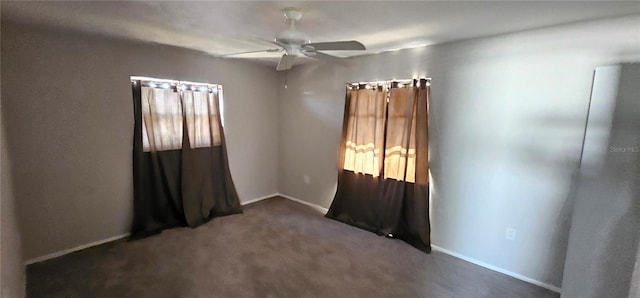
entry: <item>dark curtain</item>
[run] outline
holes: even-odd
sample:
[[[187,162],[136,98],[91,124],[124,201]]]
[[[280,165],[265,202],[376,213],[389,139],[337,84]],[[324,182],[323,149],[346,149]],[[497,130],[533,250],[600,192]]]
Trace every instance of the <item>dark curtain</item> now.
[[[226,148],[219,110],[220,88],[214,84],[205,86],[171,83],[157,83],[142,81],[132,81],[135,123],[134,128],[133,165],[134,191],[134,216],[131,234],[134,239],[157,233],[164,229],[181,226],[195,227],[217,216],[241,213],[242,209],[229,171]]]
[[[343,133],[339,161],[338,185],[335,197],[326,216],[345,223],[383,235],[399,238],[425,252],[430,252],[428,141],[428,120],[429,80],[415,80],[409,84],[387,83],[375,86],[367,85],[349,86],[345,100],[345,110],[343,122]]]

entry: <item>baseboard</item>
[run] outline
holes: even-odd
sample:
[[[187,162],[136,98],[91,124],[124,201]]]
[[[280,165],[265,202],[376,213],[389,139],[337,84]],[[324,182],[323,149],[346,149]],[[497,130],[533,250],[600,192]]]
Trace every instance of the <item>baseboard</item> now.
[[[515,278],[550,290],[559,293],[561,292],[561,288],[512,272],[507,270],[466,256],[449,250],[432,244],[433,250],[441,252],[483,267]],[[130,233],[127,233],[92,242],[56,252],[48,254],[25,261],[25,266],[55,258],[74,252],[95,246],[122,239],[128,237]],[[325,214],[328,212],[328,209],[312,203],[290,196],[280,193],[273,194],[257,198],[242,202],[241,205],[246,205],[274,197],[279,196],[287,199],[313,208]]]
[[[280,194],[279,193],[276,193],[260,197],[253,199],[248,200],[240,203],[242,204],[240,205],[244,206],[250,204],[267,199],[278,196],[280,196]]]
[[[110,242],[126,238],[131,234],[126,233],[124,234],[118,235],[104,239],[92,242],[63,250],[48,254],[38,257],[31,259],[25,261],[25,266],[55,258],[74,252],[78,251],[95,246],[101,245]],[[263,200],[277,196],[280,196],[280,194],[276,193],[273,194],[249,200],[241,203],[241,205],[246,205]]]
[[[52,253],[48,254],[38,257],[25,261],[25,265],[29,265],[40,262],[55,258],[74,252],[78,251],[95,246],[122,239],[127,238],[130,234],[128,233],[123,234],[96,241],[81,245],[71,248]]]
[[[480,266],[518,279],[547,289],[553,291],[557,293],[561,293],[561,288],[556,286],[533,279],[510,271],[475,259],[466,256],[443,248],[432,244],[432,249],[435,251],[441,252],[452,256]]]
[[[556,286],[539,281],[504,269],[463,255],[443,248],[432,244],[433,251],[438,251],[486,268],[518,279],[550,290],[559,293],[560,293],[562,289]],[[324,213],[328,213],[328,209],[312,203],[293,197],[280,193],[277,194],[277,195],[295,202],[303,204],[314,208]]]
[[[312,203],[290,196],[280,193],[277,194],[277,195],[295,202],[309,206],[319,211],[320,211],[324,214],[328,213],[328,209]]]

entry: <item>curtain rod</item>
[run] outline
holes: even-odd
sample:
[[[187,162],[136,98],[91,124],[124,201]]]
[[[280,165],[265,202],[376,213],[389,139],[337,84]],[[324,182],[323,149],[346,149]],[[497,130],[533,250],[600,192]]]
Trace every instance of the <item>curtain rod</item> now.
[[[186,81],[182,81],[167,79],[161,79],[148,77],[140,76],[130,76],[130,79],[132,82],[137,80],[144,81],[149,81],[162,83],[166,83],[180,85],[178,84],[195,85],[200,85],[215,86],[222,89],[222,85],[218,84],[206,83],[194,82]]]
[[[359,84],[357,85],[372,84],[379,84],[398,83],[413,83],[413,81],[418,80],[422,80],[431,81],[431,78],[415,78],[417,79],[412,79],[392,80],[372,81],[367,82],[367,81],[361,82],[355,82],[345,83],[348,85],[352,85]]]
[[[400,79],[390,80],[372,81],[368,81],[350,82],[344,83],[347,85],[364,85],[379,84],[400,83],[411,83],[416,80],[425,80],[429,82],[431,81],[431,78],[417,78],[415,79]]]

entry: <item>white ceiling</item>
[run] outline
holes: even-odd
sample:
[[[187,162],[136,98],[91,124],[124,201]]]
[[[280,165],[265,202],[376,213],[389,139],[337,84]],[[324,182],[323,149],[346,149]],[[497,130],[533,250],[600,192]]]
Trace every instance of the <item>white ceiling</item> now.
[[[267,41],[272,40],[277,32],[285,29],[287,25],[282,15],[282,9],[291,6],[300,8],[305,12],[297,28],[307,33],[313,42],[340,40],[358,40],[367,47],[367,51],[351,52],[335,52],[330,54],[349,56],[422,46],[589,20],[635,14],[640,14],[640,2],[592,1],[363,1],[229,1],[165,2],[161,1],[109,2],[14,2],[2,1],[2,18],[16,22],[41,24],[98,34],[189,48],[217,55],[273,48]],[[261,61],[277,61],[281,53],[261,53],[241,57]]]

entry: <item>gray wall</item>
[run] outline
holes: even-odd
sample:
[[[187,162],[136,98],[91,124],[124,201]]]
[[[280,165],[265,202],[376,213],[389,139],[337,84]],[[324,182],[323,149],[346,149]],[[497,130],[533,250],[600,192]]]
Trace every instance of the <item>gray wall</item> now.
[[[0,99],[0,297],[15,297],[17,298],[25,296],[25,270],[21,248],[21,239],[19,231],[18,231],[12,183],[9,160],[4,121],[2,114],[2,102]]]
[[[242,201],[279,192],[328,208],[335,190],[337,153],[342,123],[344,82],[426,76],[433,78],[431,117],[433,196],[432,208],[433,240],[437,246],[557,287],[561,284],[572,206],[570,191],[571,177],[578,162],[593,72],[596,66],[640,59],[640,38],[637,27],[640,17],[630,17],[544,29],[357,58],[352,69],[318,63],[296,67],[286,75],[289,87],[283,89],[285,74],[274,75],[273,68],[239,61],[219,60],[197,52],[2,22],[2,103],[10,168],[16,211],[26,260],[127,232],[131,218],[131,143],[133,120],[128,76],[135,75],[220,83],[225,87],[225,125],[232,173]],[[504,240],[507,226],[518,230],[515,241]]]
[[[632,276],[637,255],[640,219],[640,137],[640,64],[627,64],[620,66],[601,67],[596,70],[593,88],[593,94],[585,144],[585,149],[592,147],[604,148],[604,154],[589,154],[596,150],[586,151],[576,184],[576,197],[570,233],[570,238],[564,274],[562,297],[570,298],[577,297],[581,298],[614,297],[627,298],[630,292]],[[592,132],[605,132],[606,137],[602,138],[592,135]],[[606,104],[612,106],[612,109],[592,109]]]
[[[325,207],[330,206],[336,186],[336,161],[342,122],[345,82],[409,78],[423,76],[433,78],[430,121],[432,188],[432,238],[435,245],[520,275],[557,286],[561,285],[572,204],[569,196],[572,175],[579,159],[593,73],[595,66],[640,59],[639,16],[576,24],[356,58],[351,69],[319,63],[297,67],[287,74],[288,88],[283,89],[285,74],[280,74],[280,192]],[[506,227],[516,228],[517,236],[513,242],[505,239]]]
[[[14,297],[16,298],[25,296],[25,269],[21,249],[21,238],[17,226],[15,207],[15,198],[13,193],[9,159],[7,147],[4,119],[1,115],[2,109],[0,103],[0,236],[0,297]]]
[[[639,248],[636,257],[634,273],[633,274],[631,284],[631,288],[629,292],[629,298],[640,298],[640,250]],[[638,246],[640,249],[640,244],[639,242]]]
[[[276,78],[271,67],[247,62],[217,59],[201,53],[177,48],[110,39],[63,31],[12,24],[2,20],[2,101],[7,133],[6,138],[11,159],[17,214],[26,260],[128,232],[132,214],[132,156],[133,111],[129,76],[134,75],[222,84],[224,88],[225,128],[231,171],[242,202],[277,192],[278,149]]]

